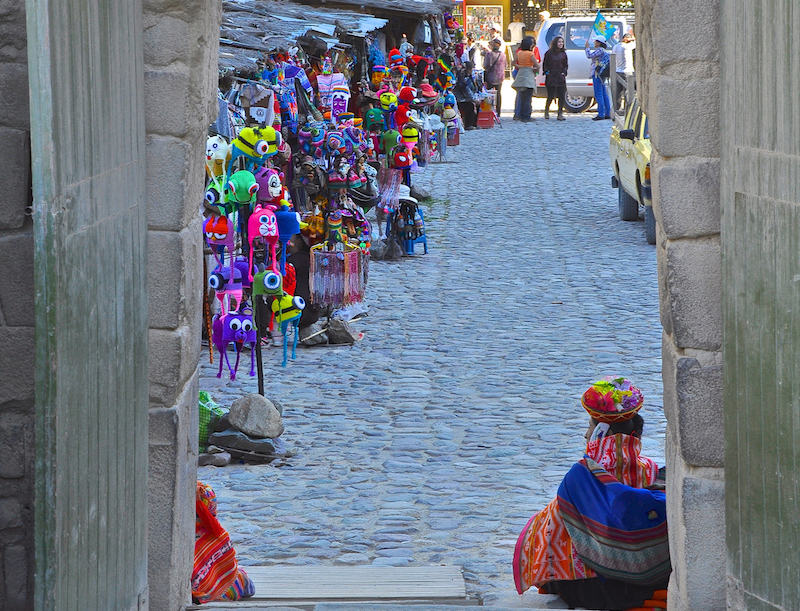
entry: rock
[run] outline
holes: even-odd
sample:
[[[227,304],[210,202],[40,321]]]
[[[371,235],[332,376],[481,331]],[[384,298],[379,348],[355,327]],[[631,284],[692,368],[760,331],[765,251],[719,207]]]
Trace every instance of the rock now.
[[[225,414],[215,421],[214,425],[212,429],[211,428],[212,432],[217,432],[226,430],[232,427],[227,414]]]
[[[230,408],[228,418],[232,427],[244,433],[250,437],[259,439],[268,438],[277,438],[283,433],[284,429],[282,422],[281,414],[272,402],[259,394],[253,393],[234,401]]]
[[[359,339],[359,333],[347,322],[333,317],[329,322],[328,327],[328,334],[331,344],[352,344]]]
[[[198,466],[215,466],[220,467],[228,465],[231,461],[231,454],[224,451],[213,453],[203,453],[198,456]]]
[[[212,433],[209,438],[210,443],[221,447],[229,452],[232,450],[240,450],[246,452],[253,452],[265,455],[275,455],[275,446],[272,439],[253,439],[242,432],[232,428],[225,431]]]
[[[415,186],[412,186],[410,190],[411,197],[421,201],[424,200],[428,200],[432,198],[430,192],[423,188]]]
[[[270,401],[272,402],[274,406],[278,411],[278,412],[282,417],[283,411],[283,407],[281,403],[276,399],[271,399]]]
[[[322,330],[325,328],[322,322],[316,322],[311,325],[300,329],[299,341],[308,346],[327,343],[328,341],[327,333]],[[314,335],[314,338],[309,336]],[[323,331],[322,334],[318,332]]]
[[[383,260],[386,256],[388,249],[385,241],[379,239],[371,242],[370,249],[370,260]]]

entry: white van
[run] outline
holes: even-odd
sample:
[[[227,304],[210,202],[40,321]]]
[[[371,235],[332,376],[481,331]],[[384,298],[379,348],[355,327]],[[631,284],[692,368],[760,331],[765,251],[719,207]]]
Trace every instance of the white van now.
[[[569,64],[566,101],[567,110],[576,113],[589,109],[594,104],[594,93],[590,66],[591,60],[585,55],[585,43],[591,34],[597,11],[564,9],[560,16],[547,19],[542,25],[537,36],[535,54],[540,63],[549,47],[550,43],[557,35],[564,38]],[[610,52],[613,47],[629,29],[633,28],[635,16],[633,11],[607,10],[600,11],[610,24],[616,27],[614,34],[608,42]],[[546,98],[545,75],[539,72],[536,80],[537,86],[534,92],[535,97]]]

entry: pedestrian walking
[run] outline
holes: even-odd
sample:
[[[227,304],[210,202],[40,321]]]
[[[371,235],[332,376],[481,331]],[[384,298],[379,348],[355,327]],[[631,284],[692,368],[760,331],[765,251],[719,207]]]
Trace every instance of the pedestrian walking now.
[[[471,130],[477,128],[477,120],[476,101],[478,97],[478,92],[473,77],[473,64],[467,60],[458,71],[455,85],[453,90],[465,130]]]
[[[512,86],[517,92],[515,104],[514,120],[526,122],[532,121],[531,112],[531,102],[534,90],[536,86],[535,73],[540,67],[534,55],[533,48],[535,43],[533,37],[527,36],[522,41],[518,51],[515,64],[518,70],[517,74]]]
[[[589,39],[585,43],[585,52],[587,57],[591,59],[591,71],[595,97],[598,108],[598,114],[592,120],[601,120],[610,119],[610,102],[608,92],[606,88],[605,80],[609,77],[608,71],[610,60],[607,50],[608,46],[604,36],[600,35],[594,39],[594,48],[590,50],[589,45]]]
[[[493,38],[490,42],[490,50],[485,52],[483,60],[484,76],[484,81],[488,89],[494,89],[496,92],[495,104],[498,117],[500,116],[501,108],[501,96],[502,84],[505,77],[506,62],[505,57],[501,49],[501,40],[497,38]]]
[[[554,98],[558,100],[558,111],[557,120],[564,120],[563,111],[565,106],[566,86],[566,78],[568,71],[568,58],[563,37],[557,35],[551,42],[549,49],[545,54],[542,64],[542,70],[545,76],[545,83],[547,90],[547,100],[544,112],[544,118],[549,120],[549,109]]]
[[[621,42],[617,43],[612,50],[615,55],[616,63],[616,73],[617,79],[614,80],[612,89],[615,109],[621,108],[621,104],[623,91],[627,89],[630,77],[634,74],[634,69],[633,52],[636,47],[635,37],[632,32],[627,32],[623,37]],[[624,82],[626,86],[620,85],[620,79]]]

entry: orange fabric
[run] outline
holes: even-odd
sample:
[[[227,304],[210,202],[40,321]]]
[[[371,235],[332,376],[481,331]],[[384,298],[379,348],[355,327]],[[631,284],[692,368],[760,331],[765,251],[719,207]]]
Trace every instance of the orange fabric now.
[[[593,569],[585,566],[576,554],[560,513],[557,499],[553,499],[544,509],[533,517],[520,534],[514,561],[515,583],[520,594],[533,586],[540,587],[551,581],[585,579],[598,576]],[[653,460],[640,456],[641,440],[630,435],[616,434],[588,443],[586,454],[625,485],[642,488],[653,484],[657,478],[658,466]]]
[[[229,536],[216,517],[216,500],[214,492],[210,487],[198,482],[196,498],[196,536],[193,569],[191,583],[193,600],[198,603],[202,603],[222,598],[236,580],[238,565]]]
[[[534,53],[531,51],[518,50],[517,53],[516,62],[519,67],[533,67],[535,60]]]

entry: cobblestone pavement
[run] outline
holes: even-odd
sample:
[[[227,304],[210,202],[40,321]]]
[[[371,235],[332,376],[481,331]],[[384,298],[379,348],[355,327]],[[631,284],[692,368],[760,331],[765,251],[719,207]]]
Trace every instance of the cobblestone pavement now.
[[[357,324],[366,337],[352,347],[298,348],[298,359],[282,370],[278,348],[266,351],[266,396],[278,398],[284,406],[285,441],[297,454],[280,465],[200,467],[198,477],[217,491],[222,519],[244,564],[463,565],[469,590],[490,602],[514,592],[510,562],[516,537],[529,517],[553,497],[562,476],[582,454],[587,418],[578,399],[592,381],[608,374],[626,374],[645,394],[645,452],[663,465],[665,420],[662,412],[661,345],[655,251],[645,243],[643,224],[619,221],[608,158],[609,122],[592,122],[590,113],[545,122],[539,112],[531,125],[503,119],[503,127],[465,133],[460,146],[449,149],[450,163],[433,165],[415,181],[433,192],[434,202],[425,206],[430,254],[370,265],[369,317]],[[255,378],[219,379],[205,357],[201,383],[223,405],[257,388]]]

